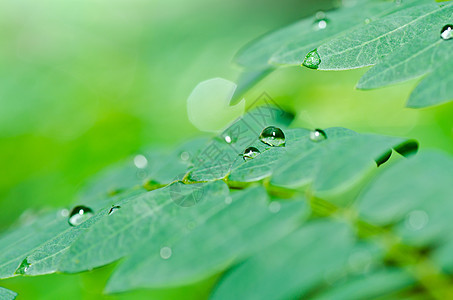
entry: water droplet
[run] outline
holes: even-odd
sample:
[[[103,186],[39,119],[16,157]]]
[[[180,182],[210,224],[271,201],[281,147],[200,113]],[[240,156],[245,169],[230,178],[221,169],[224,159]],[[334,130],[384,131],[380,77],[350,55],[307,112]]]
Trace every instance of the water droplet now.
[[[273,201],[269,203],[269,207],[268,207],[270,212],[273,213],[278,213],[280,211],[281,207],[281,206],[280,202],[276,201]]]
[[[402,0],[395,0],[396,5],[401,5],[402,4]]]
[[[232,203],[232,197],[228,196],[225,198],[225,204],[229,205],[230,204]]]
[[[85,206],[78,206],[74,207],[69,216],[68,223],[72,226],[77,226],[84,222],[88,219],[92,217],[94,213],[93,213],[92,209],[89,208]]]
[[[314,131],[310,132],[310,140],[311,140],[315,142],[319,142],[324,140],[327,139],[327,135],[326,134],[323,130],[319,129],[315,129]]]
[[[321,11],[320,11],[315,14],[314,28],[316,30],[325,29],[327,26],[328,20],[326,17],[325,13]]]
[[[366,18],[364,22],[366,23],[364,24],[368,24],[372,21],[371,20],[370,18]]]
[[[139,154],[134,157],[134,163],[137,168],[142,169],[147,167],[148,162],[147,158],[143,155]]]
[[[141,179],[145,179],[146,178],[148,174],[145,170],[141,169],[137,170],[136,174],[137,178]]]
[[[261,142],[274,147],[281,146],[285,146],[285,136],[282,130],[279,128],[273,126],[269,126],[264,129],[261,133],[259,139],[260,137]]]
[[[224,138],[227,143],[230,144],[232,142],[232,138],[228,135],[227,134]]]
[[[426,212],[422,210],[415,210],[407,214],[406,221],[406,227],[411,230],[416,231],[423,229],[428,223],[429,219],[429,218]]]
[[[189,221],[187,224],[187,228],[188,230],[192,230],[195,229],[195,228],[197,224],[195,221]]]
[[[172,249],[169,247],[165,246],[160,249],[160,255],[162,259],[169,259],[171,257],[172,253]]]
[[[112,205],[112,206],[109,211],[108,214],[109,215],[113,214],[114,213],[122,207],[117,205]]]
[[[188,152],[184,151],[182,152],[181,152],[180,156],[181,160],[186,161],[188,161],[190,158],[190,154]]]
[[[31,264],[29,263],[28,262],[26,257],[21,263],[17,269],[16,269],[14,274],[25,275],[28,270]]]
[[[441,31],[441,35],[440,35],[442,39],[447,40],[452,39],[453,37],[453,25],[449,24],[443,27]]]
[[[243,154],[243,159],[246,161],[254,158],[260,154],[260,152],[257,148],[253,147],[250,147],[246,148]]]
[[[58,215],[62,217],[68,217],[69,215],[69,210],[67,209],[62,209],[58,211]]]
[[[307,54],[305,57],[302,65],[309,68],[314,69],[318,69],[319,65],[320,65],[321,61],[319,54],[317,53],[317,49],[315,49]]]

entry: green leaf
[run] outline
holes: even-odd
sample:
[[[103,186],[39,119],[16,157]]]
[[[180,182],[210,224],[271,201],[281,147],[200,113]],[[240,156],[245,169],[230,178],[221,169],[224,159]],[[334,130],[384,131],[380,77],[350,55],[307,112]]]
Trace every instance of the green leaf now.
[[[315,300],[325,300],[332,299],[343,300],[354,299],[358,300],[363,299],[363,300],[368,299],[381,298],[386,295],[395,291],[399,291],[412,286],[415,282],[414,278],[407,272],[400,269],[387,268],[372,273],[354,277],[344,282],[341,282],[335,285],[323,292],[313,298]]]
[[[138,250],[125,261],[113,275],[106,288],[106,292],[118,292],[141,287],[160,287],[182,285],[195,282],[221,271],[233,263],[257,252],[278,240],[292,231],[308,216],[309,210],[304,201],[296,201],[285,203],[269,204],[266,193],[262,188],[253,188],[231,194],[232,199],[227,202],[216,203],[217,209],[192,230],[181,236],[177,236],[168,234],[151,238],[142,248]],[[163,256],[162,250],[164,246],[171,250],[171,255]]]
[[[246,299],[293,299],[305,296],[316,286],[323,283],[330,274],[334,274],[348,269],[348,261],[355,248],[355,239],[351,228],[344,223],[326,220],[316,220],[308,223],[298,230],[278,241],[273,245],[245,261],[225,274],[214,291],[211,298],[216,300],[241,298]]]
[[[30,224],[16,229],[3,237],[0,241],[0,247],[2,255],[0,255],[0,267],[2,278],[18,275],[38,275],[52,273],[56,271],[61,258],[75,239],[88,228],[98,221],[98,220],[107,215],[112,204],[119,204],[141,191],[132,191],[117,196],[109,198],[109,202],[104,202],[102,209],[95,209],[96,214],[85,222],[75,227],[69,226],[68,221],[68,217],[64,214],[64,210],[53,211],[45,215],[36,217],[34,221]]]
[[[66,272],[78,272],[107,264],[129,254],[142,245],[144,241],[150,239],[159,232],[170,228],[176,230],[184,230],[187,224],[182,225],[176,221],[182,222],[188,218],[196,220],[203,217],[203,214],[209,213],[208,206],[223,201],[227,194],[229,188],[222,182],[215,182],[207,184],[193,184],[187,185],[177,182],[164,188],[152,191],[139,196],[122,205],[119,211],[96,223],[73,243],[60,262],[59,270]],[[192,207],[183,206],[186,198],[193,199],[194,197],[207,205],[196,205]]]
[[[301,65],[305,57],[309,51],[315,49],[324,42],[326,42],[333,38],[341,35],[353,29],[358,29],[365,26],[369,22],[397,9],[400,9],[395,4],[390,2],[370,1],[364,1],[352,7],[345,7],[326,13],[324,21],[326,21],[325,28],[319,28],[318,23],[315,18],[309,25],[309,28],[303,36],[294,39],[275,52],[270,59],[270,63],[278,65]]]
[[[53,238],[70,227],[67,220],[67,217],[62,216],[59,211],[52,211],[41,216],[37,216],[30,223],[12,230],[1,237],[0,242],[0,278],[5,278],[14,276],[16,270],[27,256],[37,248],[47,241]]]
[[[323,70],[338,70],[358,68],[375,64],[384,56],[393,52],[398,48],[434,27],[438,30],[436,36],[440,39],[439,32],[440,30],[451,17],[453,4],[440,5],[434,4],[421,5],[402,10],[364,26],[361,28],[343,35],[319,46],[317,51],[321,59],[318,69]]]
[[[16,299],[17,293],[14,292],[4,288],[0,287],[0,299],[5,300],[12,300]]]
[[[309,19],[305,19],[296,23],[261,37],[247,45],[239,51],[235,58],[236,63],[250,70],[263,70],[269,67],[268,61],[272,55],[287,43],[302,37],[312,30],[312,25],[313,21]]]
[[[262,130],[268,126],[278,126],[284,129],[292,121],[293,116],[273,105],[271,99],[264,93],[263,100],[266,105],[255,108],[249,111],[243,116],[235,121],[223,132],[218,136],[211,140],[196,156],[193,161],[194,165],[187,178],[192,181],[204,181],[220,179],[224,178],[230,171],[234,163],[242,161],[242,154],[247,147],[256,143]]]
[[[141,154],[119,163],[100,172],[90,180],[80,193],[78,201],[85,204],[89,201],[97,202],[97,198],[114,194],[127,189],[142,185],[147,182],[153,182],[164,185],[173,181],[178,177],[186,173],[190,164],[192,158],[205,144],[208,139],[202,138],[198,138],[181,145],[175,149],[170,151],[158,150],[151,150],[145,151]],[[142,161],[142,165],[134,163],[137,159]]]
[[[452,44],[439,38],[439,29],[437,26],[428,30],[413,40],[410,41],[393,54],[387,56],[365,74],[361,78],[357,85],[358,89],[371,89],[401,82],[418,77],[430,72],[434,69],[443,64],[448,63],[453,56]]]
[[[453,78],[452,73],[453,65],[453,61],[451,58],[446,64],[431,73],[422,80],[412,93],[409,98],[407,106],[417,108],[438,104],[453,100]],[[453,47],[450,48],[450,53],[453,53]]]
[[[451,228],[450,216],[453,209],[453,191],[451,187],[453,180],[453,159],[445,154],[434,152],[423,152],[407,160],[401,161],[382,172],[366,189],[359,198],[357,206],[361,218],[375,225],[383,226],[394,224],[396,233],[402,236],[404,242],[416,245],[425,245],[437,241],[445,232]]]
[[[311,190],[315,192],[329,192],[347,189],[361,179],[366,173],[375,168],[377,160],[393,148],[405,155],[409,154],[417,149],[417,144],[413,141],[398,138],[368,134],[358,134],[343,128],[330,128],[325,130],[328,139],[320,142],[313,142],[307,135],[293,147],[276,163],[271,180],[271,184],[291,188],[301,187],[309,185]]]
[[[245,71],[240,74],[237,80],[237,87],[230,102],[230,105],[234,105],[244,98],[243,97],[248,90],[259,82],[274,70],[273,66],[264,68],[265,69],[254,71],[256,70],[249,71]]]

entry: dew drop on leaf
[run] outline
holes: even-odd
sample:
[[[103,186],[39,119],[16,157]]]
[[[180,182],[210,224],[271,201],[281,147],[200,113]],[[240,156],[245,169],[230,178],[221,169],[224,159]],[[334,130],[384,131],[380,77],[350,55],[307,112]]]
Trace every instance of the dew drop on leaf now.
[[[137,168],[142,169],[147,167],[148,162],[147,158],[143,155],[139,154],[134,157],[134,164]]]
[[[320,65],[321,61],[320,57],[317,51],[317,49],[315,49],[307,54],[305,57],[302,65],[309,68],[314,69],[318,69],[319,65]]]
[[[68,223],[72,226],[77,226],[81,224],[93,216],[94,214],[91,208],[84,206],[77,206],[75,207],[74,207],[69,216]]]
[[[281,204],[277,201],[273,201],[269,204],[268,208],[271,213],[277,213],[279,212],[281,208]]]
[[[259,138],[261,142],[262,142],[268,145],[275,147],[285,146],[285,136],[282,130],[279,128],[273,126],[269,126],[264,129],[261,133]]]
[[[225,142],[229,144],[233,141],[232,140],[230,136],[228,135],[224,137]]]
[[[246,161],[254,158],[260,154],[260,152],[257,148],[253,147],[250,147],[246,148],[243,154],[243,159]]]
[[[180,157],[182,161],[188,161],[190,158],[190,154],[188,152],[184,151],[182,153],[181,151]]]
[[[442,39],[447,40],[452,39],[453,37],[453,25],[449,24],[447,25],[446,25],[442,28],[441,33],[440,35]]]
[[[109,215],[113,214],[114,213],[122,207],[117,205],[112,205],[112,206],[109,211],[108,214]]]
[[[408,214],[406,218],[405,224],[408,229],[413,231],[417,231],[423,229],[427,224],[429,220],[429,218],[426,212],[422,210],[415,210],[408,213]]]
[[[169,247],[165,246],[160,249],[160,255],[162,259],[169,259],[171,257],[172,253],[172,249]]]
[[[14,274],[25,275],[28,270],[31,264],[29,263],[28,262],[26,257],[21,263],[17,269],[16,270]]]
[[[230,204],[232,203],[232,197],[228,196],[225,198],[225,204],[229,205]]]
[[[327,135],[326,134],[323,130],[319,129],[316,129],[311,132],[310,133],[310,140],[315,142],[319,142],[324,140],[327,139]]]
[[[315,30],[321,30],[326,28],[328,23],[328,19],[326,17],[325,13],[321,11],[318,11],[315,16],[315,20],[313,26]]]

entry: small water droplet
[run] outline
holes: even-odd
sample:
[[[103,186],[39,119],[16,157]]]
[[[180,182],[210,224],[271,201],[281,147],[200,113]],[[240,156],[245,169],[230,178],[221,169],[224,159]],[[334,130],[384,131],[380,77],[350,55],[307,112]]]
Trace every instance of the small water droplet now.
[[[260,141],[268,145],[275,147],[285,146],[285,136],[282,130],[279,128],[273,126],[269,126],[264,129],[261,133],[259,139],[260,137]]]
[[[250,147],[246,148],[243,154],[243,159],[246,161],[254,158],[260,154],[260,152],[257,148],[253,147]]]
[[[449,24],[443,27],[441,31],[441,38],[445,40],[449,40],[453,38],[453,25]]]
[[[327,27],[328,21],[324,12],[320,11],[318,11],[315,16],[315,20],[313,24],[315,30],[325,29]]]
[[[314,141],[315,142],[319,142],[324,140],[327,139],[327,135],[326,134],[323,130],[319,129],[316,129],[311,132],[310,133],[310,140]]]
[[[194,221],[189,221],[187,224],[187,228],[188,230],[192,230],[196,227],[197,223]]]
[[[368,24],[372,21],[371,20],[370,18],[366,18],[364,22],[366,23],[364,24]]]
[[[146,170],[142,169],[138,169],[136,173],[137,178],[141,179],[145,179],[147,177],[148,173],[147,174]]]
[[[302,64],[304,66],[313,69],[318,69],[319,65],[320,65],[321,61],[319,54],[317,53],[317,49],[314,50],[310,52],[306,55]]]
[[[83,206],[78,206],[74,207],[69,216],[68,223],[72,226],[77,226],[81,224],[90,218],[94,215],[93,211],[89,207]]]
[[[232,142],[232,138],[228,135],[227,134],[224,138],[224,139],[226,142],[226,143],[230,144]]]
[[[160,249],[160,255],[162,259],[169,259],[171,257],[172,253],[172,249],[169,247],[165,246]]]
[[[15,270],[14,274],[25,275],[31,265],[30,262],[29,264],[26,257],[21,263],[17,269]]]
[[[109,211],[108,214],[109,215],[113,214],[114,213],[122,207],[117,205],[112,205],[112,206]]]
[[[396,5],[401,5],[402,4],[402,0],[395,0]]]
[[[142,169],[147,167],[148,162],[147,158],[143,155],[139,154],[134,157],[134,164],[137,168]]]
[[[188,152],[184,151],[182,152],[181,152],[180,156],[181,160],[186,161],[188,161],[190,158],[190,154]]]
[[[405,225],[409,229],[415,231],[421,230],[422,229],[428,224],[429,218],[426,212],[422,210],[415,210],[407,214]]]
[[[58,211],[58,215],[62,217],[68,217],[69,215],[69,210],[67,209],[62,209]]]
[[[358,251],[351,254],[348,259],[349,270],[354,273],[363,274],[369,272],[372,266],[373,259],[372,258],[371,254],[366,251]]]
[[[268,208],[271,213],[278,213],[280,211],[281,207],[281,206],[280,202],[276,201],[272,201],[271,203],[270,201]]]
[[[225,204],[229,205],[230,204],[232,203],[232,197],[228,196],[225,198]]]

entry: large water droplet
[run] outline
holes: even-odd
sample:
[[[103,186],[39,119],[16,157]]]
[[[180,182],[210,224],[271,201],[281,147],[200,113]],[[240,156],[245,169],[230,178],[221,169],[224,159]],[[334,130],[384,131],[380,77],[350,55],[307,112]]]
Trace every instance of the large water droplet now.
[[[77,206],[75,207],[74,207],[69,216],[68,223],[72,226],[77,226],[84,222],[93,216],[93,211],[89,207],[83,206]]]
[[[243,159],[246,161],[254,158],[260,154],[260,152],[257,148],[253,147],[250,147],[246,148],[243,154]]]
[[[320,65],[321,61],[319,54],[317,53],[317,49],[315,49],[307,54],[305,57],[302,65],[309,68],[314,69],[318,69],[319,65]]]
[[[171,257],[172,253],[172,249],[169,247],[165,246],[160,249],[160,255],[162,259],[169,259]]]
[[[139,154],[134,157],[134,163],[137,168],[142,169],[147,167],[148,162],[147,158],[143,155]]]
[[[314,131],[310,132],[310,140],[311,140],[315,142],[319,142],[324,140],[327,139],[327,135],[326,134],[323,130],[319,129],[315,129]]]
[[[19,267],[16,269],[14,274],[25,275],[28,270],[31,264],[29,263],[28,262],[26,257],[21,263]]]
[[[109,215],[113,214],[114,213],[122,207],[118,205],[112,205],[112,206],[109,211],[108,214]]]
[[[453,37],[453,25],[449,24],[443,27],[441,31],[441,35],[440,35],[442,39],[447,40],[452,39]]]
[[[282,130],[279,128],[272,126],[268,126],[270,127],[267,127],[261,132],[260,137],[260,141],[268,145],[275,147],[281,146],[285,146],[285,136]]]

